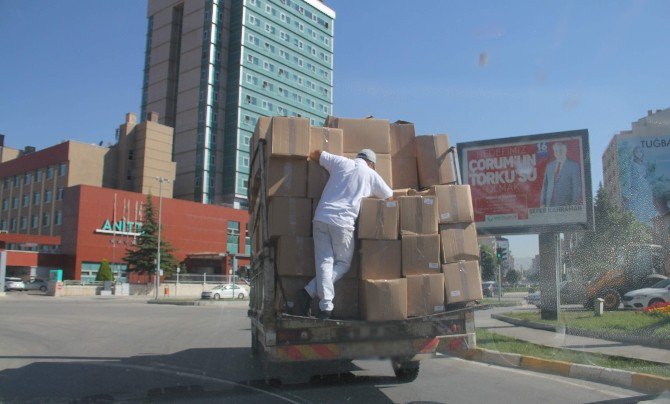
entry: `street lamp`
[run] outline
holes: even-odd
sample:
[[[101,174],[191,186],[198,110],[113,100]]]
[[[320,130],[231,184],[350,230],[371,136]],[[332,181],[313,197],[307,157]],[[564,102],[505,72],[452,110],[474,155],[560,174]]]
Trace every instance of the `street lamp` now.
[[[156,265],[155,282],[155,299],[158,300],[158,292],[160,285],[160,279],[161,257],[161,238],[162,200],[162,186],[163,182],[169,183],[171,180],[161,177],[156,177],[156,179],[159,183],[159,205],[158,230],[157,253]]]

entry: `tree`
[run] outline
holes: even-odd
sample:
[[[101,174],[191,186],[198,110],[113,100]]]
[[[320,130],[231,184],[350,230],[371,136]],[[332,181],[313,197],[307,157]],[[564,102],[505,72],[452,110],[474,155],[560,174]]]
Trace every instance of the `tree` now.
[[[634,213],[626,210],[614,204],[611,197],[603,187],[601,183],[597,192],[594,204],[595,231],[586,233],[575,251],[575,264],[581,269],[584,280],[590,279],[616,266],[617,259],[622,256],[624,251],[632,245],[651,242],[651,233],[649,227],[637,220]]]
[[[142,226],[142,234],[137,237],[137,245],[128,248],[124,260],[128,265],[128,271],[134,271],[140,273],[155,272],[156,268],[158,237],[157,239],[158,226],[155,217],[153,204],[151,195],[147,195],[147,201],[144,207],[144,222]],[[164,276],[168,277],[176,273],[177,261],[173,254],[174,249],[169,242],[164,239],[163,234],[161,234],[161,267],[164,272]]]
[[[519,274],[516,270],[512,269],[510,269],[507,274],[506,277],[507,282],[511,285],[514,285],[518,283],[519,279]]]
[[[113,275],[111,267],[109,263],[106,259],[103,259],[101,263],[100,267],[96,276],[96,281],[113,281]]]
[[[480,258],[481,276],[483,281],[491,281],[495,280],[496,266],[496,259],[495,254],[492,248],[486,245],[480,245]]]

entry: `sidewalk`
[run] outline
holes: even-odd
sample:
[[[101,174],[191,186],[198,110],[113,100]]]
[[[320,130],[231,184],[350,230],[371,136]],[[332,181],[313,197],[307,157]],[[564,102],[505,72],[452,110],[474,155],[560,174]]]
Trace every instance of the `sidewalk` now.
[[[659,348],[654,348],[617,342],[553,332],[518,326],[502,321],[491,318],[491,314],[509,312],[511,308],[494,308],[477,312],[475,322],[477,328],[484,328],[491,332],[544,346],[569,349],[579,351],[603,354],[670,364],[670,350]]]

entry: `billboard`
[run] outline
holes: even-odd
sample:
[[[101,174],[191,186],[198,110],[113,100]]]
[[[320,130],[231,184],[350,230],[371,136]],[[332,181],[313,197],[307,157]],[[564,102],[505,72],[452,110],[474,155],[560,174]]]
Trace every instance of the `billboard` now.
[[[471,185],[474,212],[478,231],[484,234],[522,234],[593,229],[590,159],[589,159],[588,130],[570,131],[463,143],[457,145],[463,183]]]
[[[617,153],[622,202],[624,207],[628,210],[635,213],[638,219],[642,222],[651,225],[651,219],[659,215],[664,215],[670,211],[668,204],[670,200],[670,134],[660,136],[620,136],[617,140]]]

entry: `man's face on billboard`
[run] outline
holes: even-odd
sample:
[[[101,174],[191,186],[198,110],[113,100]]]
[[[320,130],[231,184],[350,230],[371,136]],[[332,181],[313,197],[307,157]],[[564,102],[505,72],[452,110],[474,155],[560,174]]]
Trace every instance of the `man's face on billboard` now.
[[[566,160],[567,154],[567,148],[565,144],[560,143],[556,143],[553,147],[555,159],[559,162],[562,163]]]

